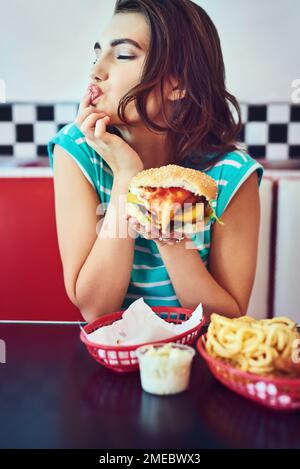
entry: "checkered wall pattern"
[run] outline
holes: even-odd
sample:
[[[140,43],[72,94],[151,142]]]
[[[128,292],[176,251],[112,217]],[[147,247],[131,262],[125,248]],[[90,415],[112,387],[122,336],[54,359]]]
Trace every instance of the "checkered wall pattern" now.
[[[47,143],[50,139],[61,127],[74,120],[77,114],[79,103],[73,103],[35,104],[29,103],[6,103],[0,105],[0,156],[10,156],[22,159],[47,157]],[[239,137],[240,141],[246,144],[249,154],[255,158],[265,158],[269,160],[283,160],[300,158],[300,105],[294,105],[287,103],[255,104],[241,104],[243,127]]]

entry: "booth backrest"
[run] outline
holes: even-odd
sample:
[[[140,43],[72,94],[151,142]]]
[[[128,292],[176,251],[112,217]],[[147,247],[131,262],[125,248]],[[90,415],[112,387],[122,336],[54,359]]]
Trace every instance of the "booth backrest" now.
[[[55,320],[62,321],[83,320],[79,311],[70,301],[66,294],[64,284],[56,231],[53,177],[37,178],[8,178],[0,178],[0,256],[1,260],[0,275],[0,320]]]
[[[274,316],[288,316],[296,321],[300,324],[300,178],[291,178],[280,178],[278,185],[278,204],[276,229],[277,233],[276,238],[276,252],[274,312]]]

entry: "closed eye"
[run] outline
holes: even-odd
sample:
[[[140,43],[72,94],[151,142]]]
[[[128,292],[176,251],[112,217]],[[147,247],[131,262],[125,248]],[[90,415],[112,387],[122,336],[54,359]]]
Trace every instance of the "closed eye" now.
[[[135,56],[130,56],[120,55],[116,58],[119,60],[131,60],[135,59]],[[93,63],[94,64],[96,64],[98,59],[98,56]]]
[[[135,58],[135,56],[129,56],[121,55],[117,57],[117,59],[122,60],[127,60],[125,59],[131,60]]]

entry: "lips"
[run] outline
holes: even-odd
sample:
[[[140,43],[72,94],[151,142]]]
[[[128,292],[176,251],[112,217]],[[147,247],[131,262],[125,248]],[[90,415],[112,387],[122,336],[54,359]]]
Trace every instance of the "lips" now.
[[[90,95],[90,102],[91,104],[95,104],[95,102],[99,97],[103,95],[103,93],[101,89],[96,85],[91,85],[88,87],[88,91]]]

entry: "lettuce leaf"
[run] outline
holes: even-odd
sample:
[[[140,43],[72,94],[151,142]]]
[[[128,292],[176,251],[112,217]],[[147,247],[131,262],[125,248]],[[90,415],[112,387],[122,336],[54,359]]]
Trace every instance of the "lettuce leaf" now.
[[[224,226],[226,224],[223,222],[218,218],[214,209],[212,206],[212,200],[211,200],[208,202],[212,213],[210,213],[210,219],[216,220],[216,222]]]

